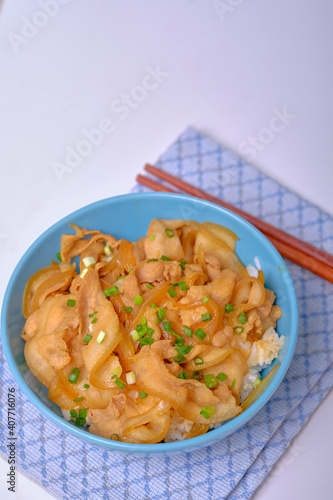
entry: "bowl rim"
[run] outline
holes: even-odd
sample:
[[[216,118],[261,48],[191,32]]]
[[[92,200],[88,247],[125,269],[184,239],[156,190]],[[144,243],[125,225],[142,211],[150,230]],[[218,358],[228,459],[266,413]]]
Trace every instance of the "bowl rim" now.
[[[40,412],[63,430],[86,442],[112,450],[128,453],[159,454],[176,452],[181,453],[193,448],[198,448],[210,445],[233,433],[246,423],[267,403],[279,386],[283,379],[291,362],[296,347],[298,328],[298,310],[296,294],[290,274],[285,265],[284,275],[291,297],[291,322],[289,345],[284,357],[273,379],[265,390],[253,404],[241,414],[225,423],[220,427],[200,436],[186,440],[168,443],[142,444],[118,442],[91,434],[87,431],[82,432],[80,428],[73,425],[47,407],[30,388],[19,371],[11,351],[7,328],[7,312],[14,282],[29,255],[36,250],[53,231],[78,215],[83,216],[95,207],[109,203],[116,203],[122,200],[130,199],[139,201],[147,197],[154,199],[163,197],[200,204],[206,207],[217,209],[246,226],[255,234],[256,239],[277,258],[284,262],[280,254],[267,238],[253,225],[233,212],[225,208],[208,201],[177,193],[166,193],[144,192],[126,194],[102,199],[84,206],[65,216],[45,230],[29,247],[21,257],[12,274],[7,285],[2,306],[1,317],[2,342],[6,359],[10,369],[18,385],[28,399]]]

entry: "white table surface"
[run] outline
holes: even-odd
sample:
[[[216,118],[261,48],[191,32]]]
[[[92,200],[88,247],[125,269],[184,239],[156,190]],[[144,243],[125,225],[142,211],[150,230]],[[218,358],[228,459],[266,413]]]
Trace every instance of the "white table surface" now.
[[[1,300],[8,280],[18,260],[36,237],[57,220],[78,208],[99,199],[128,192],[134,183],[135,176],[147,161],[153,162],[189,123],[237,152],[253,137],[260,140],[252,162],[264,172],[333,214],[332,179],[332,101],[333,73],[331,67],[333,3],[329,0],[282,0],[278,2],[230,0],[220,1],[219,13],[211,0],[140,0],[53,0],[53,12],[40,14],[47,0],[5,0],[0,16],[0,55],[1,59],[0,100],[1,163],[0,228]],[[316,412],[253,498],[259,500],[288,498],[307,500],[318,498],[324,500],[333,498],[332,461],[332,432],[333,396],[332,392]],[[114,130],[104,135],[101,144],[94,146],[87,156],[78,160],[79,166],[56,177],[54,162],[65,163],[66,147],[74,147],[84,138],[83,131],[97,127],[105,117],[112,121]],[[0,459],[1,498],[46,499],[51,497],[30,481],[19,474],[17,493],[4,495],[7,464]],[[272,121],[276,110],[290,114],[285,124],[276,132]],[[116,109],[126,93],[133,96],[123,113]],[[156,83],[146,75],[158,67],[162,74]],[[145,91],[136,88],[144,83],[150,89]],[[262,131],[273,127],[273,132]]]

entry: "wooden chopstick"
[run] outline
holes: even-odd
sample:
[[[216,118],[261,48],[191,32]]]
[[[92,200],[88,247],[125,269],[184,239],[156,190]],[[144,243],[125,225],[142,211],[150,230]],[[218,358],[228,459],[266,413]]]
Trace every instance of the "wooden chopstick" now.
[[[187,193],[197,197],[217,204],[228,209],[246,219],[260,230],[271,242],[276,248],[282,256],[288,259],[328,281],[333,283],[333,265],[328,263],[333,257],[329,254],[306,243],[305,248],[302,244],[300,249],[297,247],[295,241],[305,243],[290,235],[238,209],[227,203],[223,202],[219,199],[212,196],[205,192],[190,185],[148,164],[145,168],[157,177],[162,178],[171,184],[170,178],[172,178],[173,184]],[[167,192],[176,193],[179,192],[150,178],[139,174],[137,177],[138,182],[158,192]],[[317,259],[317,250],[320,256],[325,255],[325,260]],[[275,229],[278,232],[280,239],[273,234]],[[293,245],[288,242],[290,237],[292,239]],[[265,230],[264,226],[269,226],[269,231]],[[195,189],[196,195],[192,194]]]
[[[253,216],[237,208],[232,205],[217,198],[209,194],[204,191],[193,186],[151,165],[146,164],[144,169],[152,174],[191,195],[207,200],[224,207],[239,215],[251,223],[261,231],[268,235],[285,243],[289,246],[293,246],[296,250],[300,250],[304,253],[329,266],[333,266],[333,256],[328,253],[281,230],[264,221]]]

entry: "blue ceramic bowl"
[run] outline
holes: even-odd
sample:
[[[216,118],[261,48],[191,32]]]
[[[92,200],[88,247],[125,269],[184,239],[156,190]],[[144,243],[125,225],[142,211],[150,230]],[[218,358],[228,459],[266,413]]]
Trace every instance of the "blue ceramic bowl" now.
[[[255,228],[243,219],[227,210],[208,202],[182,195],[174,194],[141,193],[114,197],[97,202],[80,209],[56,223],[39,237],[26,252],[18,264],[8,284],[2,308],[2,336],[5,355],[11,370],[19,386],[27,397],[43,415],[69,433],[94,445],[102,446],[108,449],[137,454],[170,454],[190,451],[213,444],[237,430],[253,417],[270,398],[278,387],[286,373],[294,352],[297,336],[297,326],[298,320],[297,303],[293,284],[282,258],[269,241]],[[284,312],[278,323],[277,331],[287,337],[279,357],[280,366],[272,379],[256,402],[239,416],[224,423],[221,427],[201,436],[180,442],[164,443],[150,445],[125,443],[108,440],[91,434],[84,428],[78,428],[63,418],[60,408],[48,399],[48,391],[29,370],[23,355],[24,343],[20,336],[25,321],[21,311],[22,295],[26,281],[34,272],[50,263],[50,259],[59,251],[61,235],[72,230],[67,226],[70,222],[89,229],[94,229],[133,241],[144,235],[153,217],[171,219],[192,219],[200,222],[209,221],[223,225],[233,230],[239,237],[236,249],[238,256],[245,265],[252,262],[255,256],[259,256],[266,279],[266,286],[274,290],[277,296],[276,302]]]

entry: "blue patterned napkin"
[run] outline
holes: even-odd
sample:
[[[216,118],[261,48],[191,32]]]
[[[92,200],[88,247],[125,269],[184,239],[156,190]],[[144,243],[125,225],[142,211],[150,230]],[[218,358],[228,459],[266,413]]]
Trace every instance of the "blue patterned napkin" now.
[[[176,456],[140,458],[127,456],[90,446],[61,431],[42,416],[19,390],[17,396],[18,461],[20,470],[56,497],[67,500],[75,497],[83,500],[116,499],[150,500],[165,499],[179,500],[224,499],[249,499],[333,385],[333,367],[332,363],[333,345],[333,286],[294,264],[287,262],[297,292],[300,314],[299,337],[294,358],[284,380],[267,405],[245,426],[219,443],[196,452]],[[157,166],[248,212],[332,253],[333,249],[333,218],[288,190],[227,150],[189,127],[157,162]],[[0,378],[2,382],[1,401],[0,453],[7,457],[5,442],[7,417],[4,413],[8,387],[16,386],[5,360],[0,345]],[[146,191],[142,186],[136,186],[133,191]]]

